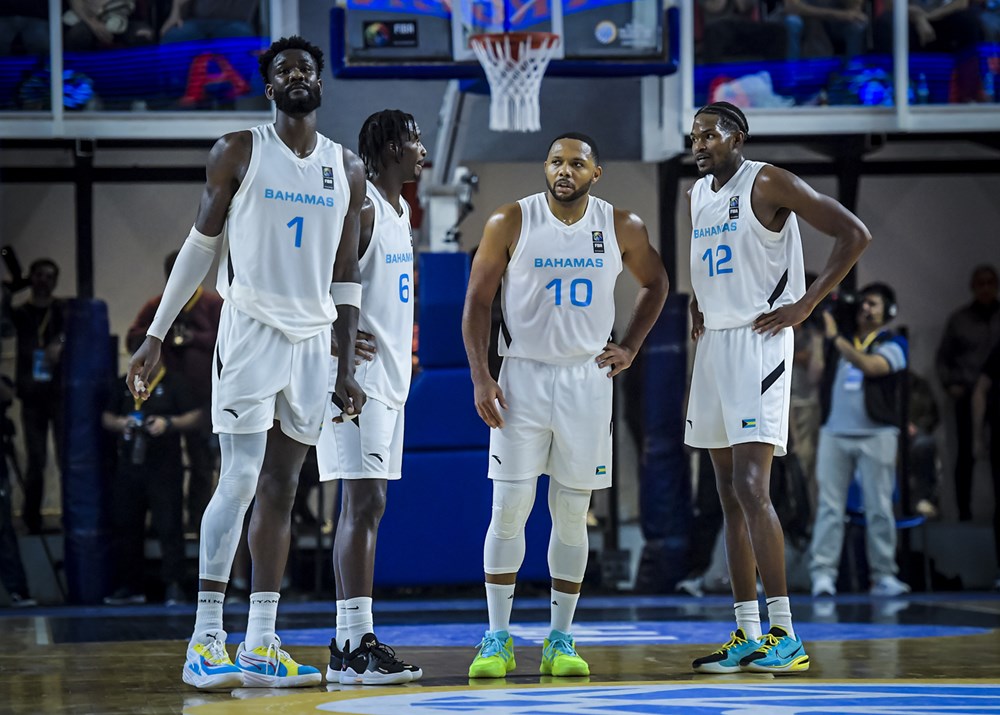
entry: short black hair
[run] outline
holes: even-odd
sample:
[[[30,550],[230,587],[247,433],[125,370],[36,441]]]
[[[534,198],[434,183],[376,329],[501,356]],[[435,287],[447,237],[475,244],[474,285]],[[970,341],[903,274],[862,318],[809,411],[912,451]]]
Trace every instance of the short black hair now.
[[[43,267],[49,267],[54,271],[56,280],[58,279],[60,271],[59,267],[53,259],[47,258],[39,258],[32,262],[29,267],[29,276],[34,273],[36,269]]]
[[[719,117],[719,125],[723,128],[730,131],[738,131],[742,132],[749,138],[749,129],[748,122],[745,115],[739,107],[728,102],[721,101],[709,104],[702,107],[696,112],[695,116],[704,113],[713,114]]]
[[[415,119],[411,114],[395,109],[387,109],[372,114],[365,121],[359,134],[358,143],[358,154],[364,163],[368,177],[376,177],[382,169],[382,153],[390,142],[396,142],[395,156],[398,160],[402,155],[402,143],[416,134],[417,126]]]
[[[567,132],[558,136],[551,141],[548,150],[550,152],[554,144],[562,139],[573,139],[587,144],[590,148],[595,165],[600,165],[599,152],[595,139],[585,134],[577,132]]]
[[[259,70],[265,83],[270,83],[269,71],[274,60],[281,52],[291,49],[307,51],[313,58],[317,67],[317,75],[321,74],[324,67],[324,57],[321,49],[298,35],[287,36],[273,42],[268,49],[259,56]]]
[[[860,296],[870,295],[871,294],[878,295],[883,299],[884,315],[887,320],[895,316],[897,305],[895,291],[887,284],[883,282],[874,282],[867,285],[858,292]]]

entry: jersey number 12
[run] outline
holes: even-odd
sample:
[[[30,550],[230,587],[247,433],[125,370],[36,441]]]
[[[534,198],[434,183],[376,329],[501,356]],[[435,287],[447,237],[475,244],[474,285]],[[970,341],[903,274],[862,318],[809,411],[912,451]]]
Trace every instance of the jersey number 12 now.
[[[733,273],[733,267],[723,267],[732,260],[732,252],[730,246],[726,244],[720,244],[715,249],[714,254],[711,248],[707,249],[702,256],[702,261],[708,261],[709,275],[711,277],[722,274]]]

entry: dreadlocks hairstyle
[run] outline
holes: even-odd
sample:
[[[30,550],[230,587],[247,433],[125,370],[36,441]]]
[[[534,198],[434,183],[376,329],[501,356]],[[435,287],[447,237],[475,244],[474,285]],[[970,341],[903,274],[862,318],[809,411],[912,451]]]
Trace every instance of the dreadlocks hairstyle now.
[[[368,177],[372,178],[378,175],[384,167],[382,165],[382,153],[391,141],[396,143],[395,156],[398,161],[402,156],[402,143],[416,133],[416,122],[412,115],[401,111],[387,109],[370,115],[365,121],[359,134],[358,143],[358,153],[365,165]]]
[[[742,132],[749,138],[750,134],[747,120],[743,112],[736,106],[728,102],[720,102],[722,101],[705,105],[697,111],[695,116],[704,113],[713,114],[719,117],[719,123],[721,127],[729,131],[738,131]]]
[[[307,51],[313,58],[317,67],[317,75],[321,74],[324,67],[324,58],[322,50],[300,36],[295,35],[274,41],[267,50],[259,56],[259,70],[265,83],[270,83],[269,71],[272,64],[277,55],[286,50],[293,49]]]
[[[562,139],[571,139],[579,141],[586,144],[590,147],[592,157],[595,165],[600,165],[599,156],[599,151],[595,140],[589,136],[585,134],[577,132],[567,132],[558,136],[550,142],[549,151],[556,142]]]

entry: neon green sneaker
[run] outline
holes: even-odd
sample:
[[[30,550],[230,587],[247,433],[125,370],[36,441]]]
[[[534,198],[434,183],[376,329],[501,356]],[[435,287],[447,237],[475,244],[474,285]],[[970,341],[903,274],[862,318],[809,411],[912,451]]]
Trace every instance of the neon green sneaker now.
[[[548,638],[544,640],[540,669],[540,673],[544,675],[563,676],[588,676],[590,672],[588,663],[577,654],[573,638],[570,634],[552,629]]]
[[[482,641],[479,646],[479,651],[469,669],[469,678],[503,678],[508,673],[514,670],[516,666],[513,649],[512,639],[507,631],[491,631],[487,630]]]

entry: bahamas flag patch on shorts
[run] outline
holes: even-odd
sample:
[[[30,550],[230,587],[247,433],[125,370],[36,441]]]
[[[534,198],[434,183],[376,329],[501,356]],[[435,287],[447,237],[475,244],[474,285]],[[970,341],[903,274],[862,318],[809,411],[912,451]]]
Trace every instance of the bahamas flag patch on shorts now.
[[[595,473],[596,476],[606,475],[607,473],[606,465],[599,465],[601,466],[597,466]]]
[[[757,422],[756,418],[752,418],[748,419],[742,419],[742,428],[747,429],[752,429],[757,427]]]

